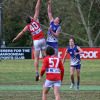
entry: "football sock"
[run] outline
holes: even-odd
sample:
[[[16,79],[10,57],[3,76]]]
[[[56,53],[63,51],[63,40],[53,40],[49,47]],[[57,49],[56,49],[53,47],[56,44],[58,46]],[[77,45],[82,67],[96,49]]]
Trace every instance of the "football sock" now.
[[[77,86],[79,86],[80,82],[77,82]]]
[[[36,77],[38,74],[38,72],[36,72]]]
[[[74,84],[74,81],[72,81],[72,84]]]

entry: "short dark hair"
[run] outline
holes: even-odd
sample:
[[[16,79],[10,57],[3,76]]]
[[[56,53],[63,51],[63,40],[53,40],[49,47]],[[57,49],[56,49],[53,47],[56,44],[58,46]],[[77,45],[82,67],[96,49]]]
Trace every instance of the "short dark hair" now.
[[[63,20],[59,17],[58,16],[59,20],[59,25],[62,21]]]
[[[31,19],[30,16],[27,16],[26,19],[27,24],[30,24],[31,23]]]
[[[75,44],[75,39],[73,38],[71,38],[68,40],[72,39],[74,42]]]
[[[53,47],[49,46],[46,48],[46,55],[54,55],[55,53],[55,51]]]

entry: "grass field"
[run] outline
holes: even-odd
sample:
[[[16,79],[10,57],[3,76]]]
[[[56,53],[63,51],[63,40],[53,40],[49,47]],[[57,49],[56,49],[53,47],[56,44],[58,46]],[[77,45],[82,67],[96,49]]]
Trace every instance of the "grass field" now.
[[[44,76],[42,80],[42,81],[35,82],[35,75],[34,64],[34,60],[30,59],[31,60],[2,60],[0,63],[0,100],[43,100],[41,99],[42,95],[42,89],[43,83],[45,79],[45,74]],[[68,60],[67,59],[64,65],[65,70],[64,79],[62,83],[61,90],[61,100],[99,100],[100,98],[100,60],[82,60],[81,77],[80,87],[80,91],[76,92],[74,86],[74,89],[72,90],[69,89],[69,86],[71,82],[70,79],[70,75],[69,71],[70,67],[70,61]],[[54,97],[53,90],[52,88],[49,92],[48,96],[48,100],[55,100]],[[40,70],[42,66],[42,60],[40,60],[39,67],[40,65],[39,70]],[[75,83],[76,81],[76,71],[75,73]]]

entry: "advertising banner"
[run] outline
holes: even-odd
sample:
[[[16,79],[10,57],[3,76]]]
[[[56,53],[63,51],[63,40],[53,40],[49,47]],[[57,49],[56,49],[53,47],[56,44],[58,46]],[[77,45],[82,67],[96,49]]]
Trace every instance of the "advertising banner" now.
[[[32,59],[32,48],[0,48],[0,58],[5,59]]]
[[[82,48],[82,49],[84,52],[85,53],[80,55],[81,59],[100,59],[100,48]],[[59,48],[58,51],[58,57],[62,59],[63,59],[63,58],[65,54],[65,50],[66,52],[67,48]],[[70,59],[70,55],[68,54],[66,59]],[[34,59],[34,53],[32,53],[32,59]],[[42,56],[40,52],[40,57],[39,57],[41,60]],[[34,51],[33,49],[32,52]]]

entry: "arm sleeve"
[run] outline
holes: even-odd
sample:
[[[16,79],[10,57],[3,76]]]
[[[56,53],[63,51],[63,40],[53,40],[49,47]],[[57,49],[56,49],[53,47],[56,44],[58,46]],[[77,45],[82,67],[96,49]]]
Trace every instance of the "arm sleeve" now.
[[[43,65],[41,70],[40,75],[43,76],[46,70],[47,63],[45,59],[43,61]]]
[[[64,72],[64,67],[60,58],[59,67],[60,65],[61,77],[61,82],[63,80]]]

